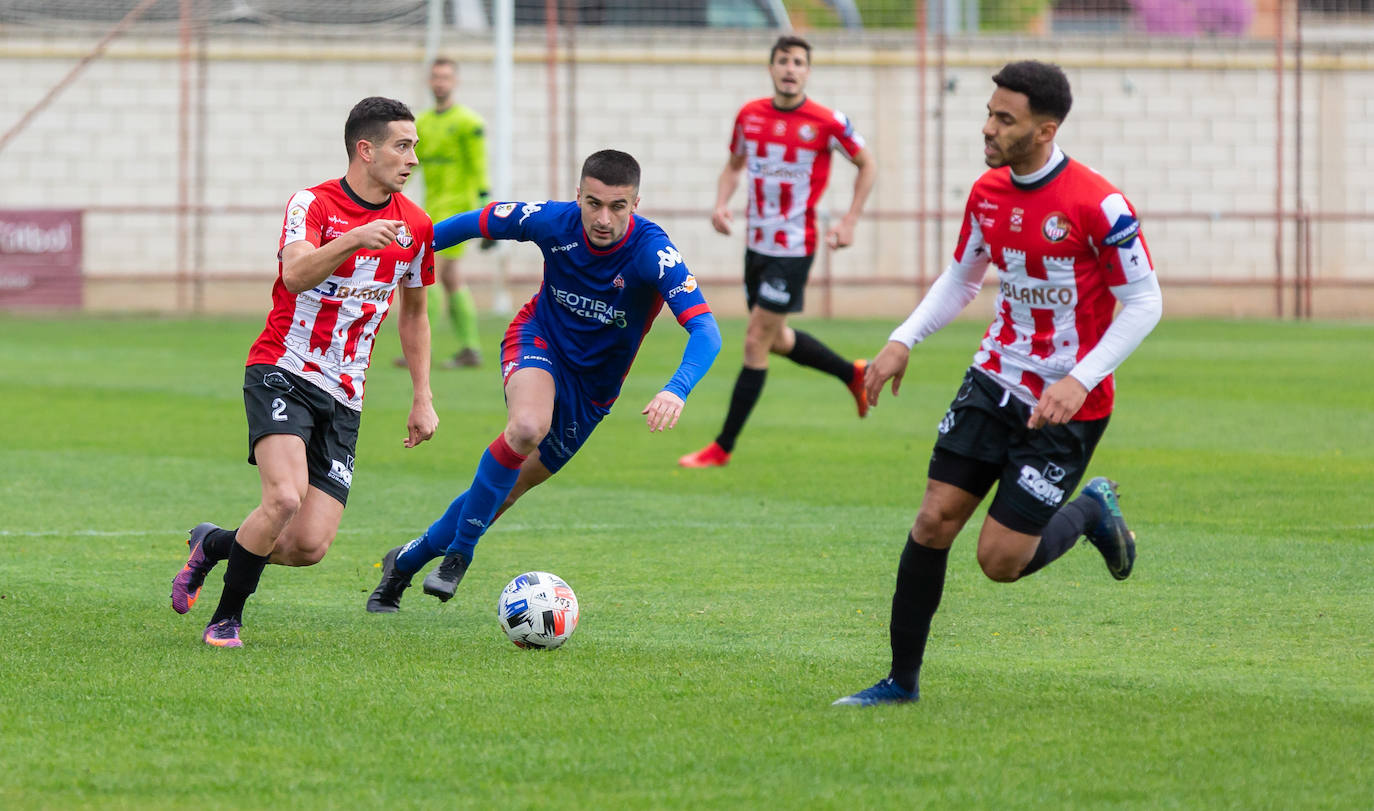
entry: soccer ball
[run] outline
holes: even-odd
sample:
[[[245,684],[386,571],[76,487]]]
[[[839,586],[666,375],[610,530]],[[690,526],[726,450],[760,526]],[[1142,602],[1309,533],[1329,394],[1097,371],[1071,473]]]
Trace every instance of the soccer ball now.
[[[577,627],[579,615],[578,601],[571,587],[560,578],[547,572],[533,571],[517,575],[500,593],[497,603],[497,616],[502,629],[510,640],[518,647],[529,649],[554,649],[565,643]]]

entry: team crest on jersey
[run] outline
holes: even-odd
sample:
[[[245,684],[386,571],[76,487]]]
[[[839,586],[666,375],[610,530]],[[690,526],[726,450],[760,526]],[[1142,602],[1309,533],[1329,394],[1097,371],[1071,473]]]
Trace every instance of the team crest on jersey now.
[[[516,207],[516,203],[501,203],[493,208],[493,215],[500,218],[508,218],[512,212],[513,213]]]
[[[803,124],[799,129],[798,133],[801,140],[805,142],[813,140],[817,134],[815,127],[810,124]]]
[[[410,248],[414,241],[412,234],[408,230],[404,223],[399,229],[395,241],[401,248],[406,249]]]
[[[1070,224],[1064,213],[1054,212],[1047,216],[1042,224],[1042,234],[1051,243],[1063,241],[1070,233]]]
[[[623,275],[618,273],[612,281],[613,286],[619,289],[625,289],[625,281]]]

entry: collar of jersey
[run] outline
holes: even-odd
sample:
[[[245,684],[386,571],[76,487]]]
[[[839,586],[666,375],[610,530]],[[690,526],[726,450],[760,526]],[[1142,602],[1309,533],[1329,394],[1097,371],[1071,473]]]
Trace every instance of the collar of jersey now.
[[[379,211],[384,209],[391,204],[391,195],[388,195],[387,200],[380,204],[369,203],[358,196],[347,182],[345,178],[340,178],[339,182],[342,189],[349,198],[356,204],[365,209],[373,211]]]
[[[1032,191],[1041,188],[1050,182],[1067,167],[1069,160],[1056,143],[1052,152],[1051,157],[1045,166],[1035,172],[1025,176],[1018,176],[1014,173],[1010,174],[1011,181],[1016,188],[1023,191]]]
[[[802,101],[793,107],[789,108],[783,108],[778,106],[775,99],[771,99],[769,100],[772,107],[775,111],[786,113],[796,112],[806,105],[810,97],[804,95]]]
[[[635,217],[632,215],[625,233],[620,240],[610,247],[605,249],[598,249],[591,241],[584,228],[582,229],[584,241],[590,253],[595,256],[604,256],[609,255],[615,252],[625,245],[633,231],[635,226]]]

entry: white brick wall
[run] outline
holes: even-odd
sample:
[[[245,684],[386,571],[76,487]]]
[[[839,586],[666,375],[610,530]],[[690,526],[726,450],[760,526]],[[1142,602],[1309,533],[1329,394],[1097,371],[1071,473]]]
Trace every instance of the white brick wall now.
[[[1109,56],[1062,41],[1031,55],[1065,63],[1077,98],[1059,139],[1066,151],[1114,180],[1140,209],[1161,278],[1273,279],[1273,220],[1208,219],[1214,213],[1272,210],[1275,192],[1274,71],[1241,46],[1218,45],[1206,60],[1194,53],[1112,51]],[[771,90],[765,66],[768,39],[718,43],[694,51],[661,39],[637,46],[629,34],[579,45],[574,87],[577,111],[568,110],[567,68],[558,66],[557,177],[549,163],[550,112],[541,44],[522,45],[515,78],[514,195],[520,198],[571,197],[581,159],[591,150],[613,145],[635,154],[644,166],[644,211],[696,210],[699,216],[659,216],[697,273],[720,281],[717,310],[737,308],[742,241],[717,236],[706,223],[736,109]],[[206,85],[205,133],[192,133],[192,145],[204,144],[204,179],[190,194],[211,204],[260,208],[260,213],[212,213],[205,222],[204,271],[258,281],[272,278],[280,210],[292,191],[343,173],[342,124],[350,106],[364,95],[394,95],[421,109],[428,101],[419,46],[389,55],[366,51],[368,43],[331,41],[325,51],[285,39],[265,57],[212,39]],[[179,77],[174,41],[131,38],[82,75],[0,153],[0,208],[170,205],[178,196]],[[982,167],[980,133],[993,73],[1007,53],[982,45],[982,50],[950,45],[947,90],[937,87],[934,67],[927,72],[926,198],[952,215],[927,229],[927,244],[917,246],[912,220],[861,222],[855,246],[831,258],[836,279],[875,276],[913,278],[922,251],[930,274],[940,271],[952,248],[965,193]],[[841,59],[819,36],[810,95],[848,114],[868,139],[882,172],[869,209],[911,213],[917,206],[916,69],[881,62],[905,51],[866,52],[848,40]],[[1374,71],[1308,70],[1303,83],[1304,199],[1311,208],[1371,214],[1374,200]],[[93,274],[175,274],[177,217],[132,211],[91,213],[86,220],[86,268]],[[90,41],[52,39],[49,54],[0,32],[0,70],[4,76],[0,131],[7,130],[66,73]],[[1374,222],[1320,223],[1314,231],[1318,277],[1374,279]],[[460,99],[491,117],[491,51],[479,40],[454,40],[444,49],[460,57]],[[824,205],[839,213],[847,206],[855,172],[838,158]],[[1297,177],[1291,165],[1296,133],[1290,123],[1284,134],[1288,207]],[[494,256],[472,253],[466,264],[475,277],[493,271]],[[868,297],[873,310],[908,309],[905,297]],[[536,273],[539,257],[516,248],[516,272]],[[1290,79],[1284,106],[1291,117],[1295,100]],[[845,294],[845,302],[865,299],[860,286]],[[567,134],[570,114],[576,116],[572,152]],[[936,138],[943,144],[943,167],[937,167]],[[1161,215],[1198,212],[1191,221]],[[1292,228],[1284,236],[1291,256]]]

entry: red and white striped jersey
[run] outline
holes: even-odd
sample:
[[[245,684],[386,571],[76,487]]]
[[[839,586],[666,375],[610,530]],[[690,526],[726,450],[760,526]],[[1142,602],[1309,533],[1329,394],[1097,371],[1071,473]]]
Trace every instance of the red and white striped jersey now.
[[[1013,179],[1008,167],[989,170],[972,186],[954,259],[966,276],[980,278],[989,261],[998,268],[999,284],[995,316],[974,358],[974,365],[992,376],[1028,405],[1036,403],[1045,387],[1064,377],[1097,344],[1113,319],[1116,301],[1109,288],[1140,280],[1155,272],[1133,207],[1111,183],[1088,167],[1065,157],[1047,176],[1026,185]],[[1075,420],[1092,420],[1110,415],[1114,398],[1114,380],[1110,374],[1090,392]]]
[[[828,182],[832,149],[841,149],[851,159],[864,148],[864,140],[845,115],[808,99],[792,110],[779,110],[768,97],[746,103],[737,114],[731,146],[732,154],[746,156],[749,181],[748,222],[748,248],[769,256],[809,256],[816,249],[815,207]]]
[[[433,225],[423,210],[401,194],[392,194],[388,202],[379,206],[360,200],[340,178],[295,193],[287,204],[280,242],[278,276],[272,292],[273,304],[264,329],[250,349],[246,365],[273,364],[304,377],[350,408],[361,411],[365,379],[378,329],[385,319],[398,284],[413,287],[434,284]],[[350,230],[377,219],[402,220],[406,225],[395,241],[380,251],[361,250],[350,256],[318,287],[298,294],[289,293],[282,280],[281,249],[302,239],[319,248]]]

